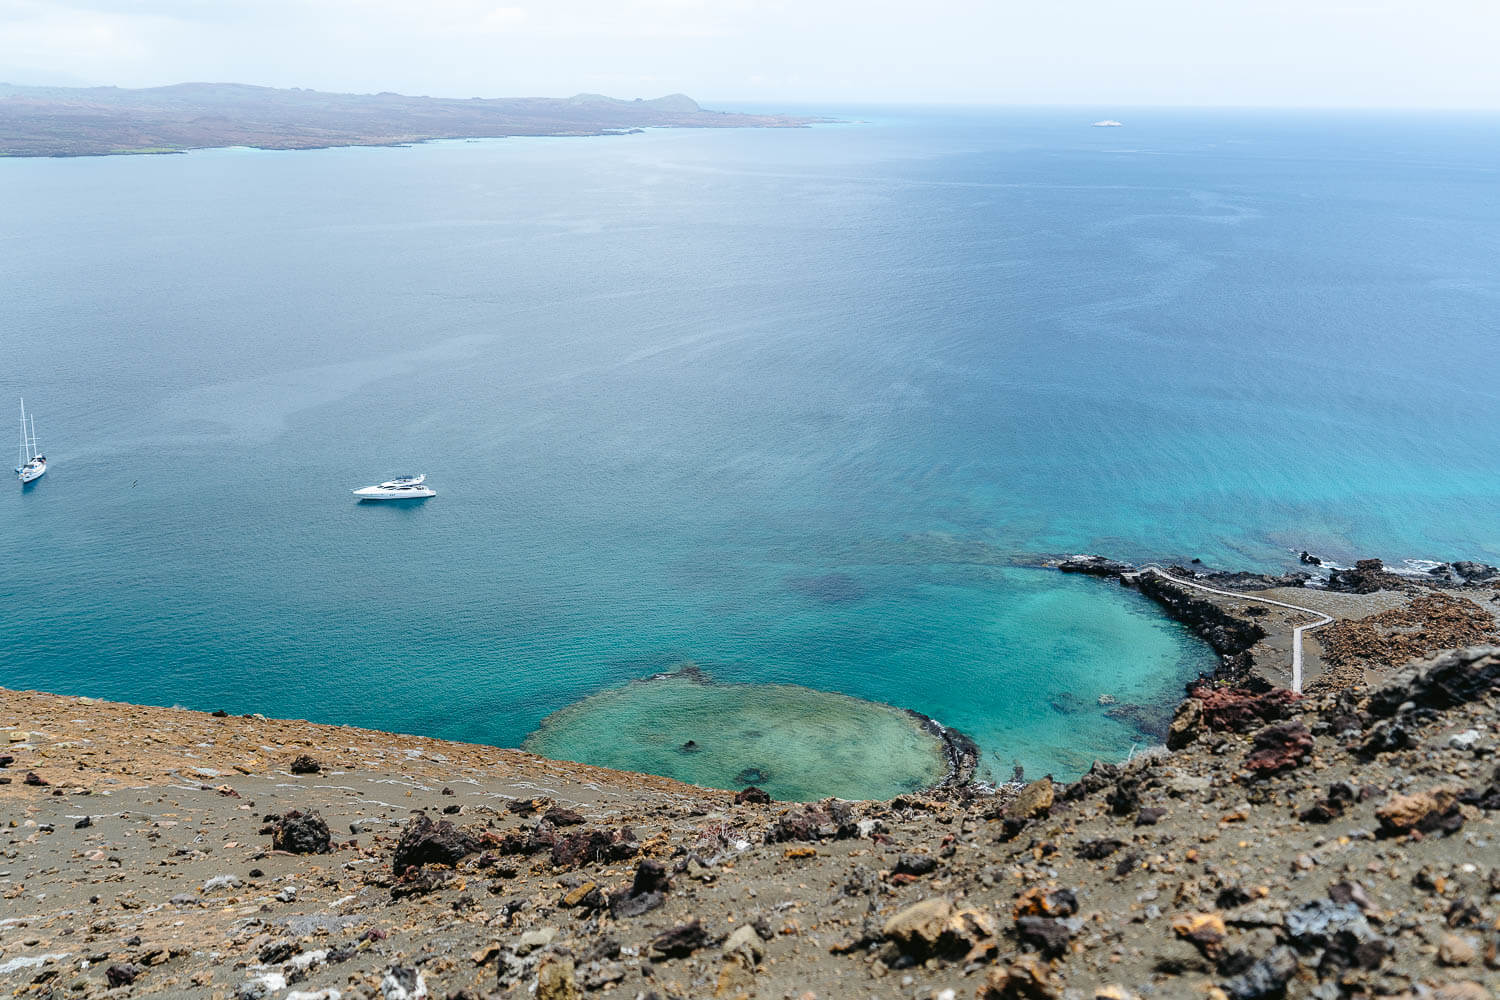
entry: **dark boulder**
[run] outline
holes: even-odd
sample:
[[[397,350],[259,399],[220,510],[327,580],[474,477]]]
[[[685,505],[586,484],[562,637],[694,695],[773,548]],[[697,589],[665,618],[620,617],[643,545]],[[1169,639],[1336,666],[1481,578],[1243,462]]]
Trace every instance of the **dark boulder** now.
[[[650,956],[655,960],[686,957],[711,943],[712,938],[697,918],[686,924],[676,926],[662,933],[650,942]]]
[[[601,829],[583,830],[570,834],[557,834],[553,841],[551,854],[553,864],[560,868],[576,868],[589,863],[619,861],[635,856],[639,853],[639,845],[633,832],[629,827],[622,827],[617,830]]]
[[[272,830],[272,843],[273,849],[296,854],[319,854],[328,853],[332,851],[330,830],[327,824],[316,811],[304,814],[294,810],[285,814],[277,820]]]
[[[901,854],[894,869],[894,874],[900,875],[921,876],[929,874],[937,868],[937,860],[927,855]]]
[[[734,804],[769,804],[774,800],[763,790],[753,785],[745,788],[734,795]]]
[[[833,818],[819,806],[811,806],[801,810],[793,810],[778,818],[766,831],[765,842],[769,844],[783,842],[817,842],[820,838],[835,836],[838,827]]]
[[[557,827],[583,824],[586,820],[579,812],[559,806],[555,806],[542,815],[542,819]]]
[[[424,813],[413,818],[402,835],[393,854],[393,872],[399,876],[411,868],[432,864],[455,865],[467,855],[478,851],[481,845],[479,839],[446,821],[434,822]]]
[[[1403,671],[1371,696],[1366,707],[1372,715],[1381,718],[1393,717],[1408,701],[1419,708],[1446,709],[1474,701],[1493,691],[1500,690],[1500,649],[1488,646],[1475,646],[1442,653],[1430,660]]]
[[[290,772],[295,775],[316,774],[321,771],[321,763],[309,755],[303,754],[295,758],[290,766]]]
[[[1016,935],[1022,942],[1036,949],[1048,958],[1058,958],[1065,952],[1074,933],[1075,922],[1071,920],[1031,916],[1025,916],[1016,919]]]
[[[1380,559],[1357,560],[1354,569],[1338,569],[1331,572],[1327,582],[1327,589],[1332,591],[1365,594],[1373,593],[1383,589],[1402,590],[1407,588],[1407,583],[1399,575],[1386,571]]]
[[[106,981],[111,988],[130,985],[146,970],[142,967],[131,963],[122,963],[109,966],[106,970]]]

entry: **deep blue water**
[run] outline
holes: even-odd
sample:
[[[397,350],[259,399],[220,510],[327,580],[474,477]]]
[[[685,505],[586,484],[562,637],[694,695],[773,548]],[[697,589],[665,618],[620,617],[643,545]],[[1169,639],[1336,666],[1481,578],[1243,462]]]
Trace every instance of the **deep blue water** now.
[[[689,659],[729,681],[791,681],[918,709],[978,736],[996,769],[1075,771],[1142,738],[1095,702],[1161,699],[1208,662],[1204,649],[1117,587],[1003,566],[1017,552],[1087,551],[1276,569],[1303,546],[1333,558],[1500,558],[1495,314],[1500,297],[1500,121],[1493,117],[1132,111],[1121,129],[1087,128],[1094,115],[1067,111],[863,111],[809,130],[660,132],[611,138],[441,142],[409,148],[0,161],[0,414],[24,391],[53,468],[33,489],[0,488],[0,685],[347,722],[513,746],[547,713],[601,688]],[[405,471],[426,471],[440,496],[410,510],[355,505],[348,490]]]

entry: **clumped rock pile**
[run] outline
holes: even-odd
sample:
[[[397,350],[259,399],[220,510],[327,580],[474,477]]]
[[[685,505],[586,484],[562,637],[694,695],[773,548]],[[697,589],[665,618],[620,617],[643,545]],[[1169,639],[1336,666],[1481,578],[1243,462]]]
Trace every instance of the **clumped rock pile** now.
[[[1414,597],[1404,606],[1358,619],[1337,621],[1317,633],[1325,661],[1339,668],[1354,668],[1361,671],[1370,667],[1389,668],[1448,649],[1500,641],[1500,634],[1492,615],[1465,598],[1442,593],[1432,593]]]

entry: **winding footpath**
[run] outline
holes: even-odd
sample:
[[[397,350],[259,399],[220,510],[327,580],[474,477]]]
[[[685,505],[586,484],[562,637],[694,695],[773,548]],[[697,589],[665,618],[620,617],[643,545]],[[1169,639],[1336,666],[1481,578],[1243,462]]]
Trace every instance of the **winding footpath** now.
[[[1176,585],[1193,588],[1213,594],[1280,607],[1316,617],[1318,621],[1298,626],[1293,629],[1291,676],[1290,690],[1299,695],[1302,690],[1302,666],[1303,660],[1302,641],[1304,632],[1330,624],[1334,619],[1324,613],[1285,602],[1268,599],[1256,595],[1219,589],[1174,576],[1155,565],[1146,565],[1133,573],[1121,574],[1125,577],[1133,578],[1143,573],[1149,572]]]

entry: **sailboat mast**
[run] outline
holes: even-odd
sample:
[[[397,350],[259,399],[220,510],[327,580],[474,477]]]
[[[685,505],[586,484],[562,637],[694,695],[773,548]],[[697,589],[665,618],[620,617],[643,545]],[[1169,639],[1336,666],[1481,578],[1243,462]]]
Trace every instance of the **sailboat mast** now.
[[[20,455],[18,463],[18,468],[25,465],[27,461],[26,454],[26,420],[24,408],[24,397],[21,400],[21,426],[20,449]]]
[[[30,444],[32,455],[33,459],[40,453],[38,447],[34,423],[34,413],[30,416],[31,426]]]

